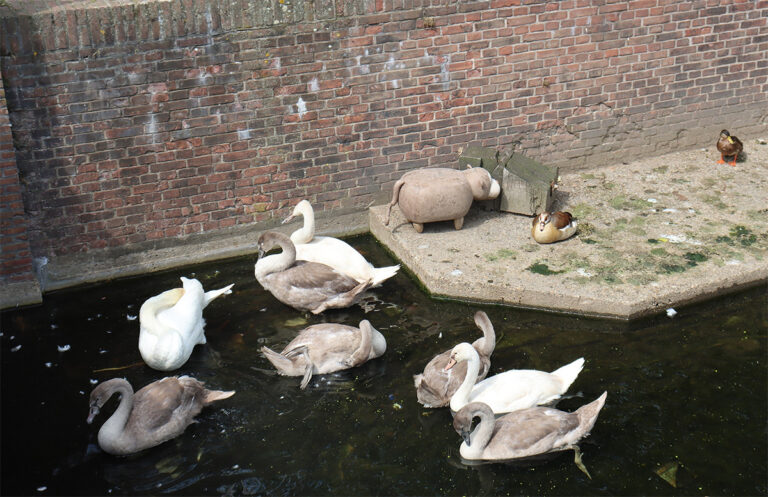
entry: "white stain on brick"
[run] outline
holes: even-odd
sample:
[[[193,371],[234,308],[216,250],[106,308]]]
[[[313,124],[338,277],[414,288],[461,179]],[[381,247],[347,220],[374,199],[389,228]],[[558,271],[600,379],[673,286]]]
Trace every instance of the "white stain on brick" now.
[[[300,96],[299,98],[296,105],[299,116],[302,117],[306,112],[306,104]]]
[[[318,78],[313,78],[309,83],[309,91],[315,92],[319,91],[319,85],[317,79]]]
[[[239,140],[245,140],[250,139],[250,131],[248,130],[238,130],[237,132]]]
[[[356,61],[359,68],[360,74],[368,74],[370,73],[370,69],[368,65],[366,64],[361,64],[361,56],[357,55],[359,56],[356,56]]]

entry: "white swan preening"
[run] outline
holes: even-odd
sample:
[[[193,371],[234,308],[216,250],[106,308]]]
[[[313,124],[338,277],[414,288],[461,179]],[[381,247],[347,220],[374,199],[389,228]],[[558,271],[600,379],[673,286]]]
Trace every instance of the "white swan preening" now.
[[[559,398],[569,387],[583,368],[584,359],[580,358],[573,362],[551,373],[535,370],[508,370],[476,383],[476,379],[480,368],[480,360],[477,352],[473,346],[467,343],[462,343],[455,346],[451,352],[450,360],[445,368],[450,369],[460,362],[468,361],[467,373],[462,384],[452,397],[450,403],[451,410],[457,412],[468,403],[481,402],[486,404],[497,414],[519,410],[550,402]]]
[[[87,420],[89,425],[103,406],[114,393],[121,396],[119,405],[113,414],[101,427],[98,434],[98,444],[105,452],[115,455],[128,455],[158,445],[181,434],[204,406],[218,400],[222,400],[234,395],[234,391],[221,391],[207,390],[202,382],[187,376],[167,377],[147,385],[135,393],[127,380],[119,378],[108,380],[96,386],[90,396],[90,408]]]
[[[503,461],[571,449],[575,450],[575,459],[580,468],[589,476],[581,461],[577,442],[589,434],[594,425],[607,397],[606,391],[598,399],[581,407],[572,413],[545,407],[533,407],[509,413],[495,420],[490,407],[483,403],[475,402],[466,405],[455,415],[453,423],[455,430],[464,438],[460,448],[460,453],[463,458],[469,460],[489,460]],[[472,431],[472,422],[475,417],[481,418],[479,423]]]
[[[232,284],[220,289],[204,292],[202,285],[198,280],[181,277],[183,288],[175,288],[150,298],[141,305],[139,316],[140,324],[139,351],[146,364],[155,370],[168,371],[180,368],[189,358],[195,345],[207,343],[204,333],[205,321],[202,314],[205,307],[212,301],[222,295],[231,294]]]
[[[359,323],[359,328],[335,323],[326,323],[309,326],[300,332],[279,354],[265,346],[260,349],[265,357],[273,364],[280,374],[288,376],[303,376],[300,388],[305,389],[313,374],[325,374],[361,365],[367,361],[382,356],[386,350],[386,340],[380,332],[373,328],[369,321],[364,320]]]
[[[376,287],[396,274],[400,267],[399,265],[377,268],[371,264],[356,250],[345,242],[336,238],[324,236],[315,236],[315,221],[313,208],[307,200],[302,200],[295,207],[291,215],[282,222],[286,223],[298,216],[303,216],[303,226],[291,234],[290,238],[295,246],[298,260],[317,262],[327,265],[339,272],[354,279],[359,283],[371,280],[371,287]]]
[[[371,280],[360,283],[348,276],[341,274],[329,266],[321,263],[296,260],[295,246],[288,236],[278,232],[271,231],[262,234],[258,240],[259,258],[255,266],[255,275],[260,284],[276,298],[285,304],[300,310],[317,314],[331,308],[342,308],[352,305],[371,284]],[[282,253],[265,256],[266,252],[279,245]]]
[[[444,407],[448,405],[452,396],[463,382],[467,372],[467,362],[461,362],[447,371],[445,367],[450,361],[451,350],[447,350],[433,358],[426,366],[422,374],[414,375],[414,383],[416,388],[418,401],[426,407],[431,408]],[[476,377],[476,381],[482,380],[487,374],[490,368],[490,357],[495,348],[495,334],[493,326],[485,312],[477,311],[474,317],[475,323],[483,333],[483,337],[473,342],[472,346],[477,351],[480,362],[480,370]]]

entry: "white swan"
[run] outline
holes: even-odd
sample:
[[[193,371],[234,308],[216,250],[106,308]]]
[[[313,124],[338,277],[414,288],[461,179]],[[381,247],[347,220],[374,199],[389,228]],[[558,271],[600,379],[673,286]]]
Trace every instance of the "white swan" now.
[[[551,373],[534,370],[509,370],[476,383],[477,376],[480,366],[480,360],[477,352],[472,345],[465,342],[457,345],[452,350],[450,360],[445,369],[450,369],[459,362],[468,361],[467,373],[462,384],[452,397],[450,403],[451,410],[456,412],[470,402],[481,402],[487,404],[495,414],[505,413],[544,404],[557,399],[567,390],[583,368],[584,359],[580,358],[573,362]]]
[[[372,287],[378,286],[387,279],[395,275],[399,269],[399,265],[377,268],[371,264],[356,250],[344,241],[332,237],[314,236],[315,224],[314,212],[310,203],[306,200],[302,200],[295,207],[291,215],[284,220],[283,225],[301,214],[304,222],[303,227],[293,232],[290,237],[296,248],[298,260],[302,260],[321,263],[329,266],[341,273],[354,279],[360,283],[367,281],[372,281]]]
[[[150,298],[142,304],[139,314],[140,325],[139,348],[140,354],[147,365],[156,370],[169,371],[181,367],[188,359],[195,345],[207,343],[204,333],[205,320],[202,315],[203,309],[213,300],[222,295],[231,294],[232,284],[220,289],[204,293],[202,285],[198,280],[181,277],[183,288],[175,288]]]

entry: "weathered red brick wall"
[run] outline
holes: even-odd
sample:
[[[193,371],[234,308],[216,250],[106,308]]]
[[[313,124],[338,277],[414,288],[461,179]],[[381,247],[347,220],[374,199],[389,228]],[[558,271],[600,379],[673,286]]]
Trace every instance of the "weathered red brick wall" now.
[[[496,1],[418,0],[276,0],[272,2],[173,0],[133,5],[124,1],[70,2],[68,10],[41,0],[9,0],[18,10],[3,15],[0,55],[34,255],[50,256],[158,241],[169,243],[182,235],[230,229],[282,217],[299,198],[309,198],[319,210],[366,207],[407,170],[421,166],[454,165],[463,146],[515,147],[561,168],[605,164],[684,147],[711,146],[723,126],[738,134],[755,133],[768,117],[768,2],[750,0],[633,0]]]
[[[35,295],[17,295],[21,293],[39,293],[33,270],[33,260],[28,237],[28,228],[22,201],[22,189],[18,173],[13,142],[4,89],[0,84],[0,288],[0,300],[6,300],[11,294],[16,293],[15,301],[22,300],[26,301],[35,300]],[[0,70],[0,82],[4,76]]]

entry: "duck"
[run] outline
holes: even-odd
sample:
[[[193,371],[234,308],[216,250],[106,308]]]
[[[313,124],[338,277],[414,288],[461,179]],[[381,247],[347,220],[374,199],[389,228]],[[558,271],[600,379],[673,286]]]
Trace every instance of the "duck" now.
[[[318,314],[328,309],[348,307],[356,302],[364,291],[372,285],[372,279],[361,283],[350,277],[340,273],[329,266],[321,263],[296,260],[296,247],[287,235],[274,231],[267,231],[258,238],[259,257],[254,270],[256,278],[261,285],[281,302],[298,310],[307,311]],[[265,256],[267,252],[278,245],[282,249],[282,253]]]
[[[387,346],[385,337],[366,320],[361,320],[358,328],[336,323],[325,323],[313,325],[303,329],[279,354],[264,345],[260,351],[273,365],[282,376],[303,376],[299,389],[305,389],[309,383],[313,374],[326,374],[355,367],[384,354]]]
[[[477,376],[480,368],[480,360],[477,352],[473,346],[465,342],[457,345],[452,349],[449,361],[444,369],[449,370],[462,361],[468,361],[467,373],[461,385],[451,398],[449,406],[453,412],[457,412],[469,402],[482,402],[488,404],[496,415],[548,403],[557,399],[566,392],[583,368],[584,359],[580,358],[550,373],[537,370],[508,370],[476,383]]]
[[[543,212],[536,216],[532,222],[531,233],[534,240],[541,244],[548,244],[567,239],[576,233],[578,224],[573,218],[572,214],[568,212],[557,211],[555,212]]]
[[[195,345],[207,343],[204,333],[205,321],[203,317],[203,309],[213,300],[223,295],[231,294],[232,284],[220,289],[204,292],[202,284],[196,279],[181,277],[182,287],[169,290],[148,299],[142,304],[139,314],[140,327],[139,350],[143,360],[151,368],[162,371],[169,371],[177,369],[187,362]]]
[[[90,395],[89,414],[86,421],[91,424],[105,403],[115,394],[120,395],[120,402],[117,408],[98,430],[98,444],[104,452],[119,456],[132,454],[155,446],[181,435],[203,408],[213,402],[231,397],[236,392],[230,391],[207,390],[203,383],[189,376],[174,376],[165,378],[146,385],[134,394],[131,384],[125,378],[114,378],[101,383],[94,388]]]
[[[547,407],[533,407],[509,413],[495,420],[493,410],[487,404],[480,402],[469,403],[457,412],[453,420],[454,429],[463,439],[459,451],[464,460],[505,461],[573,449],[575,454],[575,462],[586,475],[592,479],[581,460],[581,454],[577,442],[589,435],[607,398],[607,392],[603,392],[602,396],[570,413]],[[472,422],[475,417],[480,419],[478,425],[472,430]]]
[[[378,287],[386,280],[394,276],[400,270],[400,265],[376,268],[363,257],[360,253],[347,243],[336,238],[324,236],[315,236],[315,219],[313,209],[309,201],[303,199],[294,208],[291,215],[285,218],[283,224],[288,223],[300,215],[303,219],[303,227],[291,233],[290,238],[296,248],[296,259],[326,264],[339,272],[354,279],[360,283],[371,280],[371,287]]]
[[[446,372],[445,367],[450,359],[451,350],[449,349],[434,357],[426,366],[422,374],[414,375],[414,382],[416,389],[418,402],[428,408],[436,408],[448,406],[451,398],[463,381],[467,373],[467,363],[463,362]],[[495,334],[493,326],[485,312],[477,311],[474,316],[475,323],[483,333],[483,337],[472,343],[472,347],[477,351],[480,362],[480,369],[476,381],[484,379],[490,368],[490,357],[495,348]]]
[[[721,154],[721,159],[716,162],[720,164],[726,163],[725,157],[732,157],[732,160],[728,164],[735,167],[739,155],[743,150],[743,143],[737,137],[730,134],[728,130],[724,129],[720,133],[719,138],[716,145],[717,149]]]

